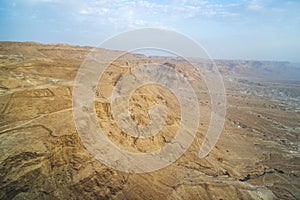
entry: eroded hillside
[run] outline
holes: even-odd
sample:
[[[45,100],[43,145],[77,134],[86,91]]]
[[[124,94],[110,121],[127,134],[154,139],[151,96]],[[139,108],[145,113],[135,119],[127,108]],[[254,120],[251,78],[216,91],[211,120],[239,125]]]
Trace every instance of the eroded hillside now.
[[[161,58],[151,59],[144,56],[128,54],[118,61],[112,63],[101,79],[95,93],[95,108],[99,123],[107,137],[120,148],[134,152],[149,152],[154,151],[169,143],[179,126],[180,108],[174,94],[157,85],[150,85],[138,89],[130,99],[129,104],[132,119],[139,125],[149,124],[148,108],[157,103],[166,107],[167,118],[166,125],[157,135],[145,139],[133,137],[121,131],[117,126],[112,116],[111,105],[102,98],[112,92],[121,75],[138,66],[147,63],[167,63],[183,73],[191,81],[201,83],[198,90],[200,109],[200,124],[196,137],[187,152],[174,163],[165,168],[149,173],[135,174],[118,171],[110,168],[94,158],[84,146],[75,127],[72,111],[72,100],[73,86],[76,74],[84,58],[91,51],[92,47],[78,47],[66,45],[45,45],[34,43],[13,43],[1,42],[0,47],[0,188],[0,199],[7,199],[298,199],[300,195],[299,124],[300,117],[298,104],[289,104],[285,101],[273,100],[265,96],[258,96],[242,92],[245,84],[225,76],[225,82],[228,105],[225,126],[216,146],[207,157],[200,159],[198,153],[209,124],[211,107],[209,94],[202,78],[193,76],[194,72],[185,70],[187,63],[167,60]],[[266,90],[269,85],[247,87],[248,91]],[[116,52],[102,49],[103,53],[107,59]],[[285,88],[284,82],[281,87]]]

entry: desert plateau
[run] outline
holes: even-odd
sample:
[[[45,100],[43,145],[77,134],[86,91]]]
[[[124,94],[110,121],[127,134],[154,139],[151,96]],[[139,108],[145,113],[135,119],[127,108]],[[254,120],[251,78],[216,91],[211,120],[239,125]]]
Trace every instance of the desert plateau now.
[[[296,200],[300,198],[300,66],[288,62],[240,60],[214,60],[223,78],[227,98],[225,123],[221,135],[212,151],[204,158],[199,158],[198,153],[206,133],[211,115],[211,98],[202,76],[194,76],[194,72],[188,70],[186,61],[170,57],[148,56],[141,54],[126,54],[116,62],[109,59],[116,51],[105,49],[98,49],[107,59],[101,62],[110,64],[108,70],[103,74],[95,91],[94,105],[98,121],[107,138],[120,148],[130,152],[151,152],[159,149],[171,141],[180,125],[180,107],[173,93],[155,84],[138,88],[130,98],[129,103],[130,116],[137,125],[142,126],[149,124],[151,120],[148,114],[149,108],[157,103],[166,107],[166,123],[159,133],[151,137],[145,138],[134,137],[121,130],[115,123],[110,102],[105,100],[105,96],[111,93],[124,73],[144,64],[159,63],[176,69],[192,82],[202,83],[196,90],[199,96],[200,122],[196,136],[187,151],[178,159],[166,167],[152,172],[142,173],[130,173],[114,169],[97,160],[85,147],[75,125],[72,112],[73,106],[72,99],[74,83],[79,68],[93,47],[62,44],[43,44],[31,42],[0,42],[0,199],[117,199],[178,199],[182,200],[195,199],[227,200],[236,199],[283,199]],[[192,58],[193,66],[209,68],[203,59]]]

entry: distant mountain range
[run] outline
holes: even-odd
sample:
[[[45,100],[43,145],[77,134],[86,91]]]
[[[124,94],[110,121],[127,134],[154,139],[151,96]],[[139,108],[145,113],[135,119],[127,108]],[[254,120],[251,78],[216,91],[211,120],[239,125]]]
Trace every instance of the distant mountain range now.
[[[300,64],[278,61],[253,61],[233,60],[215,60],[215,62],[219,68],[220,71],[225,75],[239,76],[243,77],[256,78],[268,80],[295,80],[300,81]]]
[[[221,73],[225,76],[231,76],[243,78],[255,78],[269,80],[293,80],[300,81],[300,63],[292,63],[285,61],[267,61],[245,60],[218,60],[214,60]],[[23,60],[24,58],[29,59],[38,57],[41,58],[63,58],[83,60],[95,47],[83,46],[74,46],[66,44],[43,44],[32,42],[0,42],[0,58],[6,58],[14,60]],[[204,65],[208,66],[212,64],[211,61],[197,58],[190,58],[191,61],[201,66]],[[101,53],[105,54],[107,58],[111,57],[119,51],[110,50],[98,48]],[[140,54],[131,54],[126,54],[126,59],[130,60],[136,57],[147,59],[147,56]],[[175,57],[167,57],[151,56],[150,59],[167,59],[175,61],[183,60]]]

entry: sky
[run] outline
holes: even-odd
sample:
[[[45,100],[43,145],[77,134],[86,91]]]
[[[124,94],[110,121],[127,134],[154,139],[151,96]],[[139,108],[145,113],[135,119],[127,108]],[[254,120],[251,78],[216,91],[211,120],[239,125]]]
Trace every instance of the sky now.
[[[127,0],[0,0],[0,41],[32,41],[44,43],[65,43],[86,46],[96,46],[108,38],[123,32],[145,27],[171,29],[192,38],[204,47],[212,58],[221,59],[273,60],[296,62],[300,62],[300,0],[251,0],[247,1],[225,0],[213,0],[209,1],[203,0],[179,0],[167,1],[149,0],[141,1],[135,0],[131,1]]]

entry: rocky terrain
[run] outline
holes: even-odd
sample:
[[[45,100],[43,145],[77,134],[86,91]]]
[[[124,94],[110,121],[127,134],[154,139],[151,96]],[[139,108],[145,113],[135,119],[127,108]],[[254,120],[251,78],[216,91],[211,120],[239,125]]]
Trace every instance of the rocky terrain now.
[[[211,100],[202,77],[193,77],[193,71],[186,70],[187,63],[165,58],[150,58],[137,54],[128,54],[111,64],[96,88],[94,104],[99,123],[108,138],[120,148],[133,152],[150,152],[158,149],[170,142],[179,126],[180,110],[175,95],[156,85],[139,88],[130,99],[129,104],[132,119],[139,125],[145,125],[149,123],[148,109],[157,102],[166,108],[167,118],[165,126],[157,135],[146,139],[133,137],[120,130],[114,121],[110,104],[102,98],[112,92],[122,74],[144,63],[161,63],[173,66],[184,74],[189,80],[201,83],[198,89],[200,97],[200,125],[196,136],[190,148],[175,162],[165,168],[153,172],[136,174],[119,171],[108,167],[93,157],[83,144],[74,124],[72,109],[72,101],[73,87],[77,72],[84,59],[93,48],[56,44],[46,45],[35,43],[0,42],[0,199],[300,199],[300,144],[299,135],[300,108],[299,104],[300,94],[300,80],[295,75],[298,69],[292,68],[288,76],[293,75],[292,80],[287,77],[268,79],[264,77],[255,77],[258,68],[270,72],[268,65],[276,72],[280,63],[253,61],[244,62],[243,66],[239,66],[236,61],[216,61],[224,78],[227,97],[227,114],[222,134],[213,150],[204,158],[200,159],[198,153],[209,124],[211,105]],[[107,64],[116,51],[99,49],[107,59],[102,62]],[[291,68],[285,66],[283,71],[287,71]],[[199,61],[195,61],[200,66],[204,64]]]

